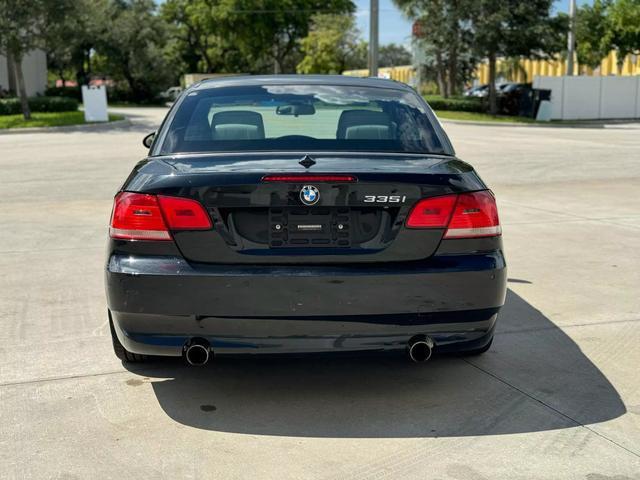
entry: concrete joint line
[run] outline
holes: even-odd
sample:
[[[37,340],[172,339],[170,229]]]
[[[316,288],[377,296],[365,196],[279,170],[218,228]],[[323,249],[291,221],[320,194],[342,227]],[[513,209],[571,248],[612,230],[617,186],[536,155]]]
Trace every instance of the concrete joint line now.
[[[584,428],[605,440],[636,457],[640,458],[640,454],[620,444],[586,425],[585,425],[568,415],[539,399],[533,395],[519,388],[491,372],[475,364],[467,359],[463,359],[466,363],[503,384],[512,389],[527,397],[575,424],[577,426]]]

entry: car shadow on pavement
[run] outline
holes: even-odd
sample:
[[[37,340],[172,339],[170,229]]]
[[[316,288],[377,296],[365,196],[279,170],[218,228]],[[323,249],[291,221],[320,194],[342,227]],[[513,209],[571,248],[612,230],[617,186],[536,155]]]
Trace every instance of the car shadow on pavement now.
[[[148,365],[126,366],[131,372],[149,377],[159,404],[169,417],[182,424],[201,429],[248,434],[311,437],[437,437],[491,435],[551,430],[607,421],[626,413],[625,407],[614,387],[571,339],[540,312],[510,290],[503,310],[492,349],[481,357],[441,356],[426,364],[413,365],[403,357],[272,359],[220,359],[203,368],[188,368],[179,360],[162,360]]]

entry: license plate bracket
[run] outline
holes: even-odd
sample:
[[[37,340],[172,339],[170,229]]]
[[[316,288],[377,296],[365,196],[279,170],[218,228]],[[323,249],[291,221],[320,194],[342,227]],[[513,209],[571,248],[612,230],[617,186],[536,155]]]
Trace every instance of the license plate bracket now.
[[[324,207],[310,207],[308,208],[270,208],[269,213],[269,245],[273,248],[302,247],[347,248],[351,247],[351,212],[349,208],[339,207],[330,208]]]

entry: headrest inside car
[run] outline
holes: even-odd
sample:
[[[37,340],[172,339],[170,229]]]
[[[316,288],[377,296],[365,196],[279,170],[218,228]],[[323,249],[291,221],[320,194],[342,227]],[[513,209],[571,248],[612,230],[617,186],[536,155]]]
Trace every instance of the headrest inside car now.
[[[390,139],[393,137],[392,132],[392,123],[388,115],[384,112],[368,110],[345,110],[341,115],[338,123],[337,136],[338,139]]]
[[[264,139],[265,137],[263,120],[262,115],[256,112],[248,111],[229,111],[225,112],[219,112],[213,115],[211,123],[212,140],[233,140]]]

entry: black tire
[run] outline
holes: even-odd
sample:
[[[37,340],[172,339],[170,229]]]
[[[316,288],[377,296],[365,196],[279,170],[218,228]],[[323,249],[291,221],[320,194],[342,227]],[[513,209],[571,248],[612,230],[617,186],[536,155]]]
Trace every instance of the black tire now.
[[[488,351],[491,347],[493,340],[493,336],[488,343],[484,346],[480,348],[475,349],[462,352],[463,357],[464,356],[477,356],[483,354]]]
[[[124,347],[119,340],[116,333],[111,316],[111,312],[108,312],[109,318],[109,323],[112,340],[113,347],[115,355],[123,362],[132,363],[138,363],[146,361],[148,357],[145,355],[136,354],[128,351]]]

